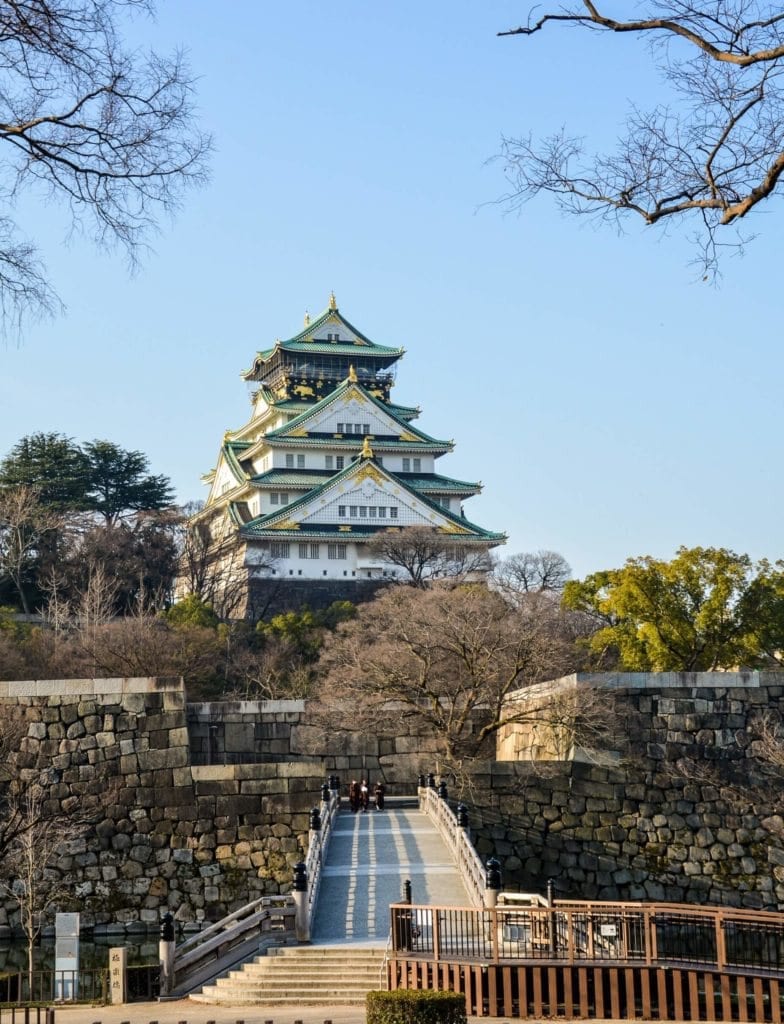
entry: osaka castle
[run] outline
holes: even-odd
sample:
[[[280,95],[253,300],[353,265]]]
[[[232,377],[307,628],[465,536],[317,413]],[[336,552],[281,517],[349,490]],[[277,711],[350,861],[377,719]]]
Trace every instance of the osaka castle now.
[[[362,599],[360,584],[377,586],[403,573],[373,550],[373,539],[382,531],[403,531],[410,526],[428,526],[461,549],[485,551],[505,541],[505,535],[485,530],[465,517],[464,504],[482,485],[437,473],[436,461],[454,449],[453,441],[434,438],[414,425],[420,409],[396,403],[391,397],[396,367],[405,349],[375,343],[342,315],[332,294],[326,311],[312,319],[306,314],[302,331],[257,353],[249,369],[242,374],[251,389],[252,414],[244,427],[225,433],[215,468],[204,478],[211,488],[204,507],[193,520],[207,531],[219,559],[232,561],[246,586],[245,615],[268,603],[259,593],[276,584],[275,606],[321,605],[337,598]],[[291,600],[279,598],[287,590]]]

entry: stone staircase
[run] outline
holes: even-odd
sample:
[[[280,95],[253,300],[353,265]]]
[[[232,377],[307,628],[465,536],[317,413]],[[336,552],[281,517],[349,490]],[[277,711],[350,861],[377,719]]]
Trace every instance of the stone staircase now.
[[[213,1004],[302,1006],[331,1005],[364,1005],[367,992],[382,987],[382,974],[385,951],[379,947],[364,947],[354,944],[345,946],[305,946],[270,949],[267,955],[256,957],[253,961],[217,980],[213,985],[205,986],[201,993],[190,995],[192,1000]]]
[[[190,996],[191,1000],[216,1004],[293,1005],[364,1004],[367,991],[384,987],[383,966],[390,925],[389,904],[400,901],[404,881],[411,880],[414,903],[459,906],[469,906],[468,896],[449,852],[431,820],[419,810],[416,798],[388,798],[385,811],[351,814],[347,807],[341,810],[334,827],[322,873],[318,903],[311,927],[312,945],[273,948]]]

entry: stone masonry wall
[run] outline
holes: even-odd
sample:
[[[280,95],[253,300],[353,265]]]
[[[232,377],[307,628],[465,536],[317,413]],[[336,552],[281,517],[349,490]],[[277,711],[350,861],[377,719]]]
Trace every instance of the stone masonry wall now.
[[[99,791],[102,805],[98,818],[84,837],[73,842],[53,867],[72,887],[85,925],[155,927],[167,909],[182,923],[215,920],[259,895],[288,891],[292,867],[306,852],[309,810],[318,801],[324,776],[322,760],[286,763],[198,766],[191,763],[184,688],[181,681],[132,679],[0,683],[0,714],[22,718],[27,727],[20,763],[23,770],[44,771],[51,808],[73,814],[90,793]],[[0,926],[8,926],[11,904],[0,908]]]
[[[543,891],[549,877],[554,878],[557,894],[586,899],[660,900],[777,909],[784,907],[784,804],[776,771],[759,759],[758,720],[761,714],[784,717],[784,673],[664,673],[575,677],[618,697],[618,730],[607,738],[608,763],[503,761],[486,765],[473,779],[478,845],[484,855],[494,851],[505,864],[505,883],[526,890]],[[500,744],[505,752],[525,750],[508,732]]]

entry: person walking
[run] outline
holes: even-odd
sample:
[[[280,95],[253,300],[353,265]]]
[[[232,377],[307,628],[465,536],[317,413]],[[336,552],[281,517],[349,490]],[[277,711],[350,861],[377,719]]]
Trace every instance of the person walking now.
[[[351,813],[357,813],[360,806],[360,788],[358,782],[353,779],[349,786],[349,802]]]
[[[369,804],[369,790],[366,778],[362,779],[360,786],[360,802],[363,814],[367,812]]]
[[[374,790],[374,799],[376,812],[384,809],[385,786],[380,781],[376,783]]]

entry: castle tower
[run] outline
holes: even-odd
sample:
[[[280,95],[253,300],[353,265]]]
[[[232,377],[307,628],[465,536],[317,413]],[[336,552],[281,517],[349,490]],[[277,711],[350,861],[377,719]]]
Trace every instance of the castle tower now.
[[[252,414],[245,426],[225,434],[215,469],[203,479],[211,486],[204,509],[194,518],[235,561],[240,551],[241,574],[250,590],[266,582],[308,585],[291,605],[324,603],[312,595],[319,585],[347,584],[340,596],[361,598],[349,585],[372,581],[376,585],[397,575],[396,570],[368,550],[368,542],[380,531],[424,524],[462,544],[487,549],[504,542],[504,535],[487,531],[464,518],[463,503],[481,490],[481,484],[454,479],[436,472],[436,460],[453,450],[453,442],[432,437],[412,425],[420,409],[394,403],[391,396],[396,366],[405,350],[375,344],[341,314],[333,294],[326,310],[313,320],[306,314],[302,331],[258,353],[243,377],[251,387]]]

